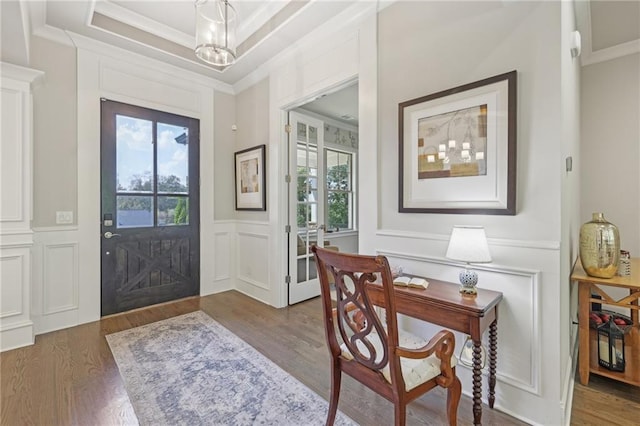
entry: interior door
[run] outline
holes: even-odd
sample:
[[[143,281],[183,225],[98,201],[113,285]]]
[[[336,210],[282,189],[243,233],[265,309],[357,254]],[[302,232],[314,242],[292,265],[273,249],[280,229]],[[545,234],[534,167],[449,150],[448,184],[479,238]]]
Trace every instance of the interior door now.
[[[106,315],[199,294],[199,120],[103,99],[101,107],[101,313]]]
[[[313,244],[324,245],[324,210],[323,151],[324,131],[322,121],[293,112],[289,112],[289,121],[291,128],[289,154],[290,159],[289,166],[290,183],[289,198],[289,221],[290,225],[289,242],[289,303],[293,304],[320,295],[320,289],[315,262],[310,248]]]

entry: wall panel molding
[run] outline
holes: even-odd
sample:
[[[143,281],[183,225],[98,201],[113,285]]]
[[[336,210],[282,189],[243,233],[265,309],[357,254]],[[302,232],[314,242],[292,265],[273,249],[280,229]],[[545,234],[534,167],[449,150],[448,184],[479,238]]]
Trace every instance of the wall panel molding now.
[[[270,237],[267,229],[267,232],[245,231],[240,231],[236,233],[237,241],[236,240],[237,279],[263,290],[270,291],[269,274],[270,266],[268,251]]]
[[[0,312],[0,318],[4,319],[16,316],[21,316],[24,312],[23,302],[24,294],[24,276],[23,272],[24,268],[25,254],[16,254],[14,255],[0,256],[0,270],[2,273],[2,281],[11,283],[14,285],[3,285],[1,289]],[[15,285],[16,282],[20,285]]]
[[[231,240],[233,235],[231,231],[217,231],[214,233],[215,261],[215,266],[214,281],[231,280],[231,258],[230,254],[233,253]]]
[[[509,247],[525,248],[549,250],[560,251],[560,241],[517,240],[505,239],[488,238],[489,245]],[[437,234],[414,232],[383,229],[376,230],[376,236],[383,237],[387,237],[405,239],[435,241],[448,242],[450,235],[448,234]]]
[[[78,309],[79,275],[79,263],[78,242],[69,242],[67,243],[43,244],[43,304],[42,313],[44,316]]]
[[[31,249],[33,245],[33,237],[31,227],[33,190],[32,185],[33,163],[32,155],[33,113],[32,87],[45,75],[40,71],[0,62],[0,108],[2,125],[0,129],[0,277],[0,351],[33,344],[34,339],[31,315]]]
[[[537,396],[541,396],[541,354],[542,340],[541,336],[540,291],[541,272],[538,270],[501,265],[491,263],[474,265],[472,269],[485,272],[481,275],[479,287],[503,292],[503,300],[499,307],[498,336],[498,363],[497,380]],[[407,272],[407,265],[412,273],[419,273],[433,278],[457,283],[457,275],[461,268],[460,264],[441,257],[411,254],[387,250],[377,250],[376,253],[388,257],[391,263],[401,263]],[[500,344],[509,339],[510,345]],[[514,345],[514,340],[521,343]]]

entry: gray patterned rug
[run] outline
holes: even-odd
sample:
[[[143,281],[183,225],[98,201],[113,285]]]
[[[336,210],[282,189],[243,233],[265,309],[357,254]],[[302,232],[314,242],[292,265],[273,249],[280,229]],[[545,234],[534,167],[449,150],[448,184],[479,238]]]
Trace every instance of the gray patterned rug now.
[[[325,423],[328,405],[326,401],[203,312],[198,311],[128,330],[106,336],[139,421],[141,425],[320,425]],[[351,420],[339,412],[335,425],[355,425]]]

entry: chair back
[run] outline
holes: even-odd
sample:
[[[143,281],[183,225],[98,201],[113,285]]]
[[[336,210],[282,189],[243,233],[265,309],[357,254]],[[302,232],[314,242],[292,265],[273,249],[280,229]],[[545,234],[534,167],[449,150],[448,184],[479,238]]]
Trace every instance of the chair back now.
[[[383,256],[370,256],[336,252],[313,246],[312,251],[315,255],[321,289],[327,343],[334,358],[339,357],[345,347],[355,361],[365,367],[378,372],[389,364],[392,383],[400,389],[404,389],[404,381],[400,372],[400,362],[398,357],[394,355],[394,348],[398,346],[398,333],[392,276],[387,259]],[[366,290],[371,285],[382,285],[385,299],[382,308],[384,314],[382,319],[369,297]],[[332,289],[335,293],[336,309],[333,308]],[[373,342],[378,339],[380,344],[374,346]],[[330,278],[336,283],[333,287]],[[342,348],[338,336],[343,343]]]

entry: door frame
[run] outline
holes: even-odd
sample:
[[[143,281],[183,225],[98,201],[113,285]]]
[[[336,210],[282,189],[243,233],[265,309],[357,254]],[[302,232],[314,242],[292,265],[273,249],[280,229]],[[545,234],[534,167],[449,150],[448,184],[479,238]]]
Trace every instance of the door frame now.
[[[101,184],[100,192],[101,204],[100,208],[101,234],[100,246],[101,256],[101,315],[108,315],[200,294],[200,120],[196,118],[101,97],[101,113],[100,162]],[[155,123],[152,128],[153,164],[153,185],[150,193],[142,194],[153,198],[152,226],[118,227],[117,192],[114,178],[117,174],[117,140],[117,115],[130,117]],[[108,265],[116,267],[118,263],[115,259],[117,251],[121,249],[139,258],[147,258],[144,269],[163,258],[158,254],[166,251],[165,243],[173,238],[185,238],[189,241],[188,270],[189,274],[175,276],[181,277],[188,286],[175,286],[173,280],[160,286],[151,286],[135,291],[141,293],[137,299],[128,301],[131,307],[117,306],[116,293],[107,291],[108,284],[115,285],[118,279],[126,279],[114,270],[114,277],[105,281],[105,269]],[[163,193],[157,189],[159,173],[157,169],[159,138],[156,127],[160,123],[177,127],[184,127],[189,129],[187,186],[189,211],[187,227],[182,226],[158,225],[157,213],[158,197],[170,197],[172,193]],[[156,242],[154,253],[143,253],[137,254],[132,250],[141,234],[145,236],[144,242]],[[156,269],[150,270],[147,280],[154,274],[156,280],[163,280],[162,273],[173,274],[173,267],[168,267],[169,273],[160,265],[161,276]],[[111,215],[111,223],[107,225],[103,216],[108,211]],[[114,240],[104,238],[107,233],[111,233],[118,238]],[[105,313],[110,308],[123,309]],[[121,239],[129,246],[118,245]],[[140,302],[147,299],[144,305],[130,302]],[[108,163],[113,169],[105,168]],[[166,262],[160,263],[166,267]]]
[[[301,122],[313,125],[318,129],[316,148],[317,182],[317,191],[318,199],[317,204],[316,243],[323,247],[324,235],[324,222],[326,202],[324,173],[324,123],[318,119],[294,110],[289,110],[289,124],[291,128],[288,145],[289,158],[287,174],[291,176],[288,195],[289,224],[288,233],[289,270],[288,305],[298,303],[320,295],[320,287],[317,275],[312,278],[313,261],[308,248],[310,235],[308,227],[306,238],[303,238],[306,251],[304,260],[305,266],[305,273],[308,279],[304,281],[298,282],[299,268],[300,263],[303,259],[298,258],[297,242],[299,234],[299,229],[297,225],[297,201],[294,192],[297,193],[297,147],[298,141],[296,133],[296,127],[292,124]]]
[[[288,116],[289,112],[321,96],[338,91],[359,82],[359,76],[357,73],[333,84],[327,85],[319,88],[310,94],[296,98],[292,101],[282,104],[277,104],[278,116],[280,124],[278,131],[280,138],[280,154],[278,157],[278,170],[287,170],[289,159],[289,135],[286,131],[285,128],[288,123]],[[280,241],[278,253],[280,260],[279,264],[283,273],[280,277],[285,277],[289,275],[289,263],[290,259],[289,250],[290,244],[289,235],[291,234],[286,232],[286,228],[289,223],[289,190],[290,184],[286,182],[286,173],[282,173],[277,176],[280,183],[279,199],[278,202],[279,208],[278,221],[279,225],[277,229],[278,234],[283,237],[276,239]],[[284,278],[279,281],[281,288],[278,306],[283,307],[289,305],[289,285]]]

